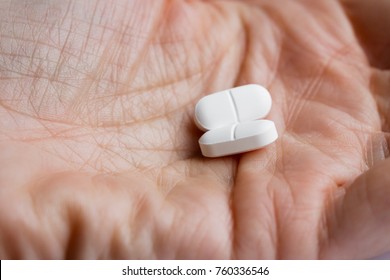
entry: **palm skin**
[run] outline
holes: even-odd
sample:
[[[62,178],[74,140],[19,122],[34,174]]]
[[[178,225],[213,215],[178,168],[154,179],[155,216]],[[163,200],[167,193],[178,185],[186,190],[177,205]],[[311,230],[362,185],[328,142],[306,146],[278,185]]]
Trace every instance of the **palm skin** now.
[[[389,5],[385,0],[372,6],[365,1],[207,1],[124,1],[52,2],[48,4],[30,4],[13,1],[1,3],[0,41],[0,140],[0,258],[185,258],[240,258],[300,258],[370,258],[390,251],[390,198],[387,135],[387,117],[390,57],[384,50],[390,39],[385,30]],[[248,83],[262,84],[269,89],[273,98],[273,107],[268,118],[275,121],[279,134],[278,141],[264,149],[230,157],[207,159],[201,156],[197,142],[201,134],[192,121],[194,105],[205,94]]]

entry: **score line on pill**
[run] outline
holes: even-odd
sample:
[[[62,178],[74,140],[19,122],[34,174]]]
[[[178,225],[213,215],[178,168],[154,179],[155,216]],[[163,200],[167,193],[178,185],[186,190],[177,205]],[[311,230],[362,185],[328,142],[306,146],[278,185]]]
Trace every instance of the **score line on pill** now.
[[[262,148],[272,143],[278,138],[278,134],[275,125],[273,121],[261,119],[268,115],[272,105],[272,100],[268,90],[259,85],[251,84],[214,93],[206,96],[199,100],[195,107],[195,123],[199,129],[206,131],[199,140],[199,144],[203,155],[207,157],[217,157],[237,154]]]

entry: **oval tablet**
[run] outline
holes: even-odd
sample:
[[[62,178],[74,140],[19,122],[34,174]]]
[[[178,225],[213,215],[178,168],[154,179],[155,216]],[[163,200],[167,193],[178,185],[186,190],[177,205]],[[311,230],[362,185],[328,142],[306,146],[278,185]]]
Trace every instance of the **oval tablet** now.
[[[259,85],[254,84],[250,84],[211,94],[200,99],[195,108],[195,123],[202,131],[212,130],[237,123],[264,118],[270,111],[272,104],[272,100],[270,94],[267,89]]]
[[[258,120],[256,121],[244,122],[211,130],[203,134],[199,140],[199,144],[203,155],[207,157],[215,157],[224,156],[255,150],[261,148],[270,144],[278,138],[278,134],[274,122],[267,120]]]

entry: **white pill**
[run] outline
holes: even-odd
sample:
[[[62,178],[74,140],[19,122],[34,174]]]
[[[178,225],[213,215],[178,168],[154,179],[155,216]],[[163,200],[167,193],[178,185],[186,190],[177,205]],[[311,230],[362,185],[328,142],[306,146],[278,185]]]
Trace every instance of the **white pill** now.
[[[250,84],[211,94],[200,99],[195,108],[195,124],[203,131],[211,130],[231,125],[237,123],[264,118],[269,113],[272,104],[272,100],[268,90],[261,86],[254,84]]]
[[[255,150],[270,144],[278,138],[278,134],[274,122],[267,120],[258,120],[254,121],[239,123],[211,130],[204,133],[199,140],[199,144],[203,155],[207,157],[215,157],[224,156]]]

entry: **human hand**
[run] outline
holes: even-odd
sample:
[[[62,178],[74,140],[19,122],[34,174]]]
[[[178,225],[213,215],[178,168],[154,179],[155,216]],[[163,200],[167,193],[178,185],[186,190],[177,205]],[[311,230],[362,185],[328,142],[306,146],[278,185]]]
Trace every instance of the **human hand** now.
[[[267,259],[280,258],[370,258],[390,250],[390,182],[387,138],[389,126],[390,55],[386,48],[390,41],[389,2],[337,1],[91,1],[42,2],[2,1],[0,11],[0,234],[0,258],[170,258],[263,258]],[[273,106],[269,118],[275,121],[280,137],[275,143],[263,149],[231,157],[208,159],[201,156],[197,142],[201,134],[192,121],[194,104],[205,94],[249,83],[260,83],[269,89],[273,98]]]

